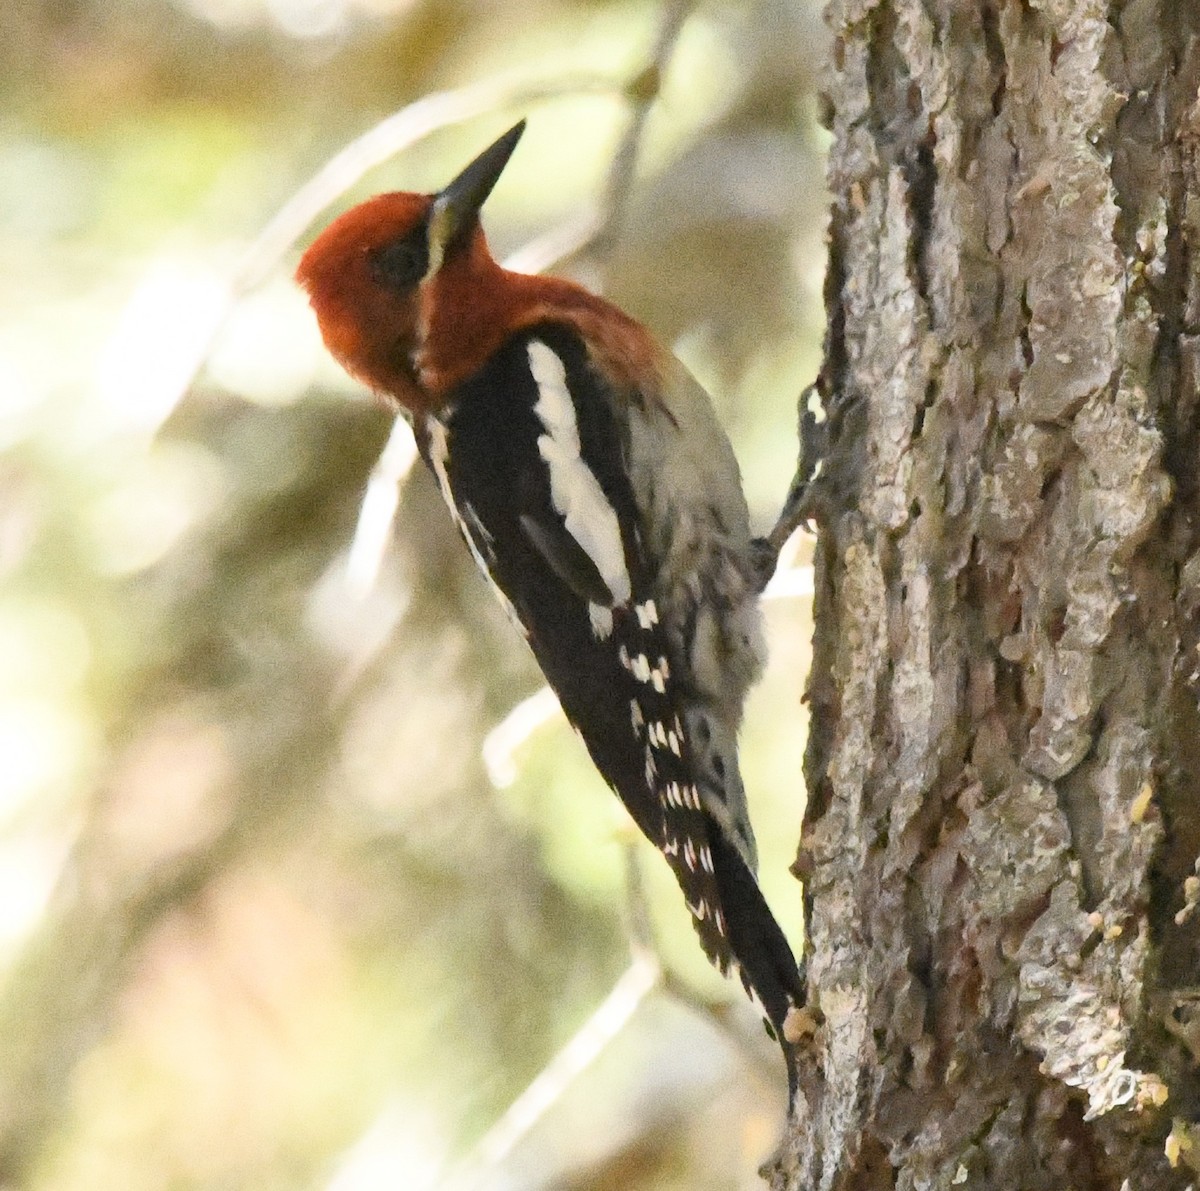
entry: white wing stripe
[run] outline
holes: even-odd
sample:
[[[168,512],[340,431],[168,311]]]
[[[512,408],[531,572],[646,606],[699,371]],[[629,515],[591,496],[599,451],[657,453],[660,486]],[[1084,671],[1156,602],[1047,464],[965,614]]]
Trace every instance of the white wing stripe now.
[[[548,466],[552,500],[555,508],[564,519],[565,527],[589,556],[614,597],[615,604],[624,604],[631,597],[631,583],[626,566],[618,518],[594,474],[582,458],[575,408],[567,385],[565,366],[557,354],[544,343],[533,339],[527,346],[531,371],[540,392],[534,409],[547,432],[538,439],[539,453]]]

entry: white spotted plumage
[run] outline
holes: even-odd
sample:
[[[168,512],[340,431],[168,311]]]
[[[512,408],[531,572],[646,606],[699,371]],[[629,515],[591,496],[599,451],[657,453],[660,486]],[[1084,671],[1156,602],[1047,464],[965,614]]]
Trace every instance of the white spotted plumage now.
[[[707,522],[709,515],[679,503],[656,512],[678,517],[677,533],[662,539],[674,561],[653,554],[661,525],[637,523],[627,558],[626,537],[613,502],[583,452],[580,427],[588,412],[571,392],[563,357],[537,337],[523,345],[533,383],[537,458],[545,469],[550,507],[573,542],[555,561],[535,533],[529,538],[561,577],[576,545],[594,569],[608,597],[604,602],[585,584],[575,591],[587,597],[583,607],[593,641],[604,644],[629,680],[627,730],[641,752],[641,774],[661,820],[648,816],[639,821],[676,872],[707,954],[722,972],[739,974],[756,1004],[762,1006],[747,970],[766,980],[775,1010],[769,1021],[778,1032],[786,1007],[801,1001],[787,945],[754,886],[754,846],[737,769],[736,736],[742,696],[759,663],[757,611],[734,550]],[[430,464],[478,566],[491,576],[498,546],[466,498],[456,504],[450,486],[446,428],[432,417],[428,429]],[[730,864],[744,864],[749,874],[740,887],[757,900],[756,921],[768,923],[770,961],[741,949],[762,944],[747,932],[740,902],[737,917],[727,919],[725,901]],[[729,514],[737,527],[742,513],[736,505],[710,514],[718,523]],[[650,588],[646,585],[643,551],[649,548]],[[768,972],[763,962],[783,963],[782,971]],[[706,555],[700,544],[707,541],[713,552]]]
[[[658,615],[655,602],[651,599],[636,605],[635,610],[641,628],[650,629],[658,623]]]
[[[695,871],[697,862],[697,857],[695,848],[691,839],[685,839],[683,853],[684,861],[690,871]]]
[[[589,618],[593,632],[597,639],[602,641],[606,640],[611,636],[613,629],[613,620],[612,609],[590,601],[588,608]]]

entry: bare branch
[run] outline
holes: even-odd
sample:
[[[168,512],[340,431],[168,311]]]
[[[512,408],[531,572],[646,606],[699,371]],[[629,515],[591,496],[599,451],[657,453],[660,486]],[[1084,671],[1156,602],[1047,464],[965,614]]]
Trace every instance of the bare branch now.
[[[375,584],[399,501],[400,489],[417,457],[416,442],[410,426],[399,416],[394,422],[387,443],[372,469],[360,508],[356,527],[346,564],[345,579],[348,592],[353,598],[362,599],[372,590]]]
[[[561,714],[561,709],[556,695],[549,686],[542,686],[532,695],[518,702],[499,723],[488,732],[482,747],[483,760],[492,785],[498,789],[506,788],[515,781],[518,771],[515,755],[518,749],[538,730]]]
[[[495,1169],[626,1025],[644,999],[661,982],[662,970],[650,953],[640,951],[605,999],[583,1026],[535,1078],[479,1142],[457,1174],[446,1182],[455,1191],[469,1191],[494,1185]]]
[[[607,183],[602,222],[593,244],[601,256],[611,252],[623,229],[642,141],[648,119],[661,90],[662,80],[684,24],[696,6],[697,0],[674,0],[666,6],[654,48],[646,64],[630,83],[625,93],[631,104],[630,124],[614,157]]]

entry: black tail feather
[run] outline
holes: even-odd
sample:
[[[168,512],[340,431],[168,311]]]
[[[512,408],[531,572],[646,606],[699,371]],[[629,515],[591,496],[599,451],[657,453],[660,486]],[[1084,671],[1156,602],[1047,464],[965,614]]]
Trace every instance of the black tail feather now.
[[[734,846],[715,829],[710,835],[716,878],[726,925],[727,940],[748,995],[760,1005],[767,1025],[782,1048],[788,1074],[790,1112],[797,1092],[797,1063],[795,1047],[786,1037],[785,1024],[789,1011],[804,1006],[806,997],[804,983],[790,945],[763,896],[756,879]]]

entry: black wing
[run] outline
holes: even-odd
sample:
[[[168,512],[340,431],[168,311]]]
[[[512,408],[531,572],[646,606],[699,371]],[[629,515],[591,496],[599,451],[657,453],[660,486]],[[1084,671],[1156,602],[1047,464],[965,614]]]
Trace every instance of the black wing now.
[[[654,602],[654,573],[644,554],[613,403],[588,363],[585,348],[573,329],[548,323],[511,339],[480,373],[462,385],[438,423],[421,435],[422,450],[436,474],[470,547],[519,618],[542,670],[601,773],[622,800],[644,834],[664,853],[683,891],[704,951],[723,973],[735,969],[781,1040],[787,1010],[804,999],[795,960],[748,867],[701,803],[681,706],[673,695],[671,650]],[[579,466],[570,458],[574,432]],[[792,1055],[785,1044],[793,1086]]]

